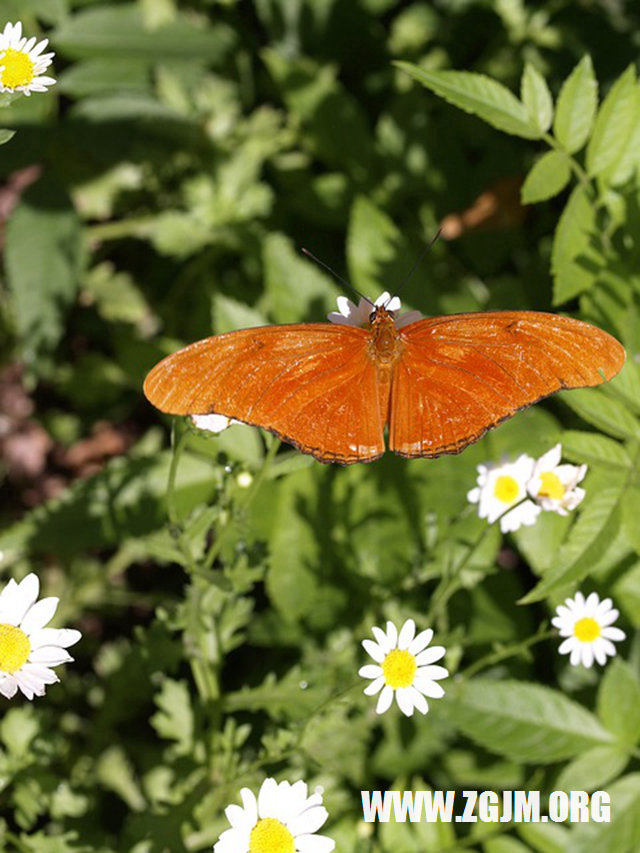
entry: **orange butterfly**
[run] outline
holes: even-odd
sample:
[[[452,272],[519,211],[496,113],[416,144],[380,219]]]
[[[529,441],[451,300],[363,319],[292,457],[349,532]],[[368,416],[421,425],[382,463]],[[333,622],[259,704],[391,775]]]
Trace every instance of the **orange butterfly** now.
[[[625,350],[615,338],[591,325],[571,318],[533,311],[480,312],[425,318],[413,311],[396,317],[399,301],[385,293],[373,305],[363,298],[357,307],[344,297],[338,299],[340,312],[329,315],[330,323],[308,323],[244,329],[203,339],[163,359],[146,377],[143,393],[161,411],[177,415],[218,414],[266,429],[319,461],[346,464],[376,460],[385,452],[384,431],[388,425],[389,448],[404,457],[431,457],[459,452],[490,429],[520,410],[559,390],[598,385],[618,373],[625,360]]]

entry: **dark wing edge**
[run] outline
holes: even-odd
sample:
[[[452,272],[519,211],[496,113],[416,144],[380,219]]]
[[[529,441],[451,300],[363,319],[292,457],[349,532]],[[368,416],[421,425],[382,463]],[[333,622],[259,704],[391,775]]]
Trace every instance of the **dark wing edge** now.
[[[422,320],[403,328],[405,351],[395,370],[392,386],[389,444],[392,451],[407,458],[430,457],[459,453],[490,430],[520,411],[561,390],[595,386],[614,377],[625,363],[625,350],[615,338],[595,327],[577,320],[543,312],[482,312]]]

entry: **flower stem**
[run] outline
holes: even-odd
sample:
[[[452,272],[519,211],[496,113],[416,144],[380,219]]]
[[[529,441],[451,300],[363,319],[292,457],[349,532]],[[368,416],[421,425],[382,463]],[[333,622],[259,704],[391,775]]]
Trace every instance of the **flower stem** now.
[[[557,636],[557,630],[551,630],[541,631],[525,640],[505,647],[497,650],[485,656],[459,673],[459,675],[467,679],[475,675],[480,671],[510,657],[520,654],[536,644],[553,638]]]

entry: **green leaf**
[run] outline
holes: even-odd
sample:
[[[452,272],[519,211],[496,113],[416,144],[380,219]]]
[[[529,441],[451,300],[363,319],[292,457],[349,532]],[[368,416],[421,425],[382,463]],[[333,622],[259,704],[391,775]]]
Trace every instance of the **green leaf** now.
[[[589,175],[594,176],[604,172],[618,163],[626,147],[636,120],[638,103],[635,68],[632,63],[614,84],[600,107],[586,153],[586,167]]]
[[[515,826],[519,836],[530,845],[531,850],[537,853],[567,853],[569,836],[569,830],[560,824],[550,823],[519,823]]]
[[[111,93],[115,90],[124,91],[134,90],[151,94],[153,90],[148,61],[140,57],[120,58],[117,62],[110,58],[95,58],[77,62],[65,70],[58,78],[57,89],[66,94],[76,97],[105,93]]]
[[[608,665],[599,688],[597,704],[597,712],[600,719],[606,728],[615,735],[622,744],[628,747],[634,747],[640,739],[640,682],[632,667],[621,659],[615,659]]]
[[[565,767],[559,775],[555,783],[555,788],[561,791],[580,790],[593,791],[601,788],[613,779],[617,778],[629,762],[630,758],[625,751],[616,746],[599,746],[588,750],[583,754],[578,756]]]
[[[561,152],[555,151],[549,151],[541,156],[532,167],[527,176],[521,190],[521,197],[523,204],[529,204],[545,200],[554,196],[561,192],[569,182],[571,175],[571,170],[567,156]]]
[[[106,788],[112,791],[120,797],[133,812],[144,810],[146,806],[144,796],[135,775],[129,758],[125,750],[120,745],[114,745],[107,748],[98,759],[95,766],[96,779]]]
[[[533,124],[537,127],[542,134],[549,130],[553,116],[553,104],[552,97],[545,79],[533,65],[526,63],[521,82],[521,99]]]
[[[571,837],[566,849],[574,853],[631,853],[640,849],[640,773],[634,773],[622,778],[607,787],[607,792],[612,800],[610,810],[611,822],[593,822],[578,824],[571,830]]]
[[[505,87],[485,75],[469,72],[447,71],[427,71],[415,65],[404,62],[396,62],[397,67],[405,71],[417,81],[455,106],[482,119],[492,126],[507,133],[529,139],[538,139],[542,137],[542,132],[528,113],[524,105]]]
[[[249,306],[243,302],[233,299],[217,292],[213,297],[212,311],[213,315],[213,325],[216,335],[240,329],[257,327],[267,325],[268,321],[262,312]]]
[[[140,537],[161,527],[166,523],[166,494],[171,455],[167,450],[146,458],[137,458],[133,455],[114,459],[93,477],[76,481],[58,498],[52,499],[37,507],[22,520],[0,534],[0,550],[32,553],[51,553],[68,556],[88,549],[110,547],[132,537]],[[200,503],[210,499],[216,488],[216,476],[210,465],[204,463],[201,457],[185,452],[181,457],[174,496],[181,515]]]
[[[629,471],[632,467],[632,460],[623,446],[612,439],[597,433],[574,430],[567,430],[562,435],[561,439],[564,455],[572,461],[589,465],[604,465],[609,469],[613,468],[623,471]]]
[[[523,526],[513,534],[518,549],[536,574],[541,575],[553,565],[556,561],[558,550],[567,533],[568,528],[572,520],[569,516],[562,516],[553,512],[543,512],[534,525],[529,527]]]
[[[619,604],[622,611],[635,629],[640,628],[640,562],[635,562],[614,584],[611,591],[615,601]],[[632,521],[636,528],[635,539],[639,537],[637,520],[637,514]],[[629,527],[626,527],[624,532],[628,535]]]
[[[225,697],[225,708],[226,712],[249,711],[253,713],[263,711],[275,718],[280,717],[291,719],[306,719],[326,696],[322,690],[314,689],[301,690],[302,675],[299,668],[293,667],[279,681],[274,673],[268,673],[260,684],[254,687],[244,686],[240,690],[228,692]]]
[[[145,28],[143,17],[136,4],[128,3],[122,5],[112,5],[78,12],[71,16],[49,36],[55,49],[68,57],[76,59],[88,58],[92,59],[107,58],[116,63],[125,58],[143,58],[156,63],[161,56],[164,61],[172,59],[202,60],[213,66],[220,64],[231,50],[236,40],[233,30],[225,24],[219,23],[207,28],[197,25],[185,15],[178,16],[175,20],[153,30]]]
[[[633,127],[627,139],[626,145],[619,158],[606,173],[606,178],[611,187],[620,187],[632,179],[640,166],[640,87],[636,86],[635,93],[636,103]]]
[[[151,717],[150,721],[158,736],[165,739],[175,741],[178,754],[188,754],[192,748],[194,731],[194,717],[188,687],[186,681],[178,681],[164,677],[160,691],[155,697],[155,702],[159,710]]]
[[[525,845],[516,839],[509,836],[503,836],[490,839],[483,844],[483,853],[530,853],[530,848]]]
[[[602,387],[606,394],[613,397],[621,397],[623,401],[631,409],[640,415],[640,366],[629,358],[624,365],[619,374]]]
[[[620,523],[619,505],[624,486],[620,484],[609,488],[602,488],[591,495],[565,541],[559,550],[556,561],[543,576],[542,581],[528,594],[521,600],[520,604],[528,604],[542,599],[558,588],[582,579],[587,576],[593,564],[600,559],[607,549],[614,542]]]
[[[7,223],[5,256],[7,276],[17,328],[25,358],[36,366],[36,356],[53,351],[64,332],[66,313],[76,295],[84,257],[83,234],[80,220],[64,188],[52,178],[45,176],[25,192]]]
[[[546,764],[575,756],[594,746],[610,745],[612,737],[601,725],[595,716],[559,692],[534,684],[506,680],[501,682],[478,677],[447,692],[447,697],[451,698],[449,710],[453,721],[470,737],[489,751],[506,755],[513,759],[539,764]]]
[[[15,130],[6,129],[2,128],[0,131],[0,145],[4,144],[11,140],[14,136],[16,132]]]
[[[625,493],[625,499],[622,506],[622,522],[624,531],[630,543],[639,555],[640,553],[640,525],[637,520],[640,519],[640,488],[637,486],[630,486]]]
[[[594,284],[596,272],[587,264],[594,252],[590,245],[590,236],[595,230],[595,212],[584,186],[577,186],[573,191],[563,211],[555,231],[552,250],[551,267],[554,280],[553,304],[558,305],[591,288]]]
[[[322,272],[314,262],[306,258],[300,251],[296,251],[291,241],[281,234],[274,232],[266,237],[263,246],[263,261],[265,284],[265,302],[274,321],[280,323],[295,323],[308,318],[313,309],[317,314],[319,305],[324,313],[335,309],[336,295],[340,292],[328,276]],[[317,316],[310,319],[325,319]]]
[[[264,49],[261,55],[283,98],[293,117],[301,121],[304,132],[304,147],[312,150],[316,158],[332,167],[339,167],[360,181],[367,180],[375,154],[371,130],[366,113],[358,100],[345,89],[336,77],[336,70],[328,65],[321,65],[305,57],[298,58],[270,49]]]
[[[7,709],[0,723],[0,739],[8,752],[13,758],[18,759],[26,766],[32,743],[41,730],[40,720],[35,714],[32,705]],[[4,787],[4,779],[1,786]]]
[[[559,398],[589,424],[616,438],[637,440],[640,436],[640,423],[623,403],[604,394],[602,390],[591,388],[584,388],[560,393]]]
[[[577,65],[562,86],[557,102],[554,124],[554,133],[558,141],[568,153],[573,153],[581,149],[585,144],[591,131],[597,107],[597,83],[594,73],[591,59],[587,54]]]
[[[85,277],[83,283],[84,294],[90,298],[100,316],[108,322],[118,322],[134,324],[141,327],[151,314],[151,310],[140,289],[129,274],[125,272],[116,272],[113,265],[108,262],[103,262],[94,267]]]
[[[352,208],[347,239],[347,255],[350,279],[355,288],[365,295],[376,298],[386,283],[381,280],[384,265],[393,261],[397,254],[401,238],[399,230],[390,218],[367,198],[359,195],[355,200]]]

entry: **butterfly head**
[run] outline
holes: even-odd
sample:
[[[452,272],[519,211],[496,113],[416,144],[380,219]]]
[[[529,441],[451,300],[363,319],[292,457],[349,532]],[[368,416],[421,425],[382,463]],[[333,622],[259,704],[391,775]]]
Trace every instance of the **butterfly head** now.
[[[388,292],[384,292],[373,302],[367,298],[361,297],[357,305],[344,296],[337,297],[339,311],[328,314],[328,318],[332,323],[356,326],[362,328],[372,328],[376,323],[380,323],[382,317],[390,318],[396,328],[400,328],[423,317],[419,312],[411,311],[404,314],[399,314],[401,303],[397,296],[391,296]]]

